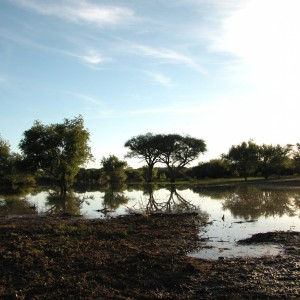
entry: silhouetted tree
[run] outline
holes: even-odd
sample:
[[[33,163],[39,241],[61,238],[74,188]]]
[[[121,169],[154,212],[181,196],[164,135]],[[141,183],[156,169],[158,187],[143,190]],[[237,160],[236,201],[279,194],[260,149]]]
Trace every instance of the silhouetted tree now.
[[[279,176],[284,168],[286,167],[290,159],[289,156],[292,150],[292,145],[281,146],[279,145],[273,146],[275,145],[269,145],[263,144],[263,145],[259,147],[258,156],[258,163],[259,169],[263,175],[266,179],[272,174],[276,174]]]
[[[154,165],[158,162],[161,152],[159,145],[163,142],[163,138],[161,134],[155,135],[151,133],[148,133],[144,135],[139,135],[132,138],[125,143],[125,147],[129,148],[129,152],[127,153],[126,157],[131,158],[137,158],[142,160],[146,162],[148,169],[148,176],[147,181],[151,183],[153,176],[152,176]]]
[[[221,158],[222,159],[213,159],[207,162],[200,163],[196,166],[191,168],[188,173],[190,177],[203,178],[220,178],[231,175],[230,169],[228,164],[225,160]]]
[[[294,167],[296,171],[296,173],[300,174],[300,143],[297,143],[295,146],[296,150],[295,148],[292,154],[292,156]]]
[[[258,151],[259,147],[251,140],[247,141],[249,142],[243,142],[239,145],[233,145],[229,150],[228,154],[223,154],[222,157],[230,163],[232,167],[240,173],[245,179],[246,180],[250,173],[256,169],[258,161]]]
[[[178,134],[169,134],[162,136],[163,142],[158,145],[160,151],[159,162],[166,164],[169,172],[171,182],[175,182],[176,178],[175,177],[176,173],[183,169],[187,165],[191,162],[198,158],[200,154],[206,152],[206,146],[205,142],[201,139],[197,139],[189,136],[182,136]]]

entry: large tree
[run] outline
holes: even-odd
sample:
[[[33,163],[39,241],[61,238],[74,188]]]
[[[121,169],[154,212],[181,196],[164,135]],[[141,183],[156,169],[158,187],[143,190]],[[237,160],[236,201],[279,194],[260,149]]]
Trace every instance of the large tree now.
[[[168,134],[162,136],[163,143],[158,144],[158,148],[160,153],[158,161],[162,163],[166,164],[169,172],[171,182],[175,182],[176,173],[193,161],[198,158],[200,154],[204,153],[206,150],[206,146],[205,142],[201,139],[194,138],[189,136],[182,136],[178,134]]]
[[[28,130],[24,132],[24,136],[19,145],[24,157],[27,167],[34,172],[39,171],[44,173],[58,181],[62,194],[66,194],[68,187],[73,183],[75,175],[78,173],[80,166],[81,166],[92,158],[90,147],[88,146],[89,138],[89,132],[84,126],[84,121],[81,115],[72,119],[64,119],[63,123],[56,124],[44,125],[39,121],[35,121],[32,127]]]
[[[251,140],[247,141],[249,142],[243,142],[239,145],[234,145],[230,148],[228,153],[227,154],[223,154],[222,157],[228,161],[232,166],[234,169],[238,171],[240,175],[242,175],[246,181],[250,173],[256,169],[258,161],[258,151],[259,147]]]
[[[152,176],[154,165],[158,162],[161,152],[159,145],[163,143],[162,134],[157,134],[155,135],[151,133],[146,134],[137,136],[132,138],[125,143],[125,147],[129,148],[129,152],[127,153],[126,157],[131,158],[137,158],[142,160],[146,162],[148,169],[148,177],[147,181],[150,182],[152,181]]]
[[[286,167],[290,160],[289,156],[291,153],[292,149],[292,145],[288,145],[284,146],[279,145],[273,146],[275,145],[269,145],[263,144],[263,145],[259,147],[258,165],[260,170],[266,179],[272,174],[276,174],[279,176],[284,168]]]

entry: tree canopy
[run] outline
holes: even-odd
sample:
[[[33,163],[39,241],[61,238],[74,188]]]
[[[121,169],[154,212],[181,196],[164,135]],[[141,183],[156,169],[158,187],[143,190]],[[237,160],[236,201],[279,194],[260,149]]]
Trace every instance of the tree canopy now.
[[[5,175],[8,169],[9,165],[10,151],[10,147],[9,143],[1,138],[1,135],[0,138],[0,179],[2,179]]]
[[[110,183],[117,183],[124,182],[126,179],[125,168],[128,164],[126,162],[121,160],[117,157],[115,155],[111,155],[107,158],[103,157],[101,161],[101,162],[104,179]]]
[[[44,125],[39,121],[35,121],[32,127],[28,130],[24,132],[24,136],[19,145],[24,157],[24,161],[29,169],[35,172],[39,171],[45,173],[52,178],[59,181],[61,192],[65,194],[69,185],[73,182],[75,176],[79,170],[80,166],[92,159],[91,149],[88,145],[89,139],[89,131],[84,126],[84,121],[81,115],[72,119],[64,119],[63,123]]]
[[[125,142],[125,147],[129,148],[129,152],[127,153],[126,157],[131,158],[137,158],[145,161],[148,167],[148,177],[147,181],[150,182],[152,181],[152,173],[155,163],[158,163],[161,152],[159,145],[163,143],[163,136],[160,134],[155,135],[152,133],[148,133],[146,134],[137,136],[132,138]]]
[[[258,157],[258,151],[259,147],[251,140],[247,141],[249,142],[243,142],[239,145],[233,145],[229,150],[227,154],[223,154],[222,157],[228,161],[243,177],[244,175],[244,177],[246,181],[248,177],[251,170],[255,169],[257,167]]]
[[[198,158],[198,156],[206,151],[206,145],[204,141],[200,139],[195,138],[188,136],[182,136],[178,134],[169,134],[167,135],[163,135],[163,141],[165,142],[158,145],[161,153],[159,157],[159,162],[166,164],[167,168],[168,168],[171,182],[174,182],[176,173],[191,162]]]
[[[289,154],[291,153],[292,149],[292,145],[288,145],[284,146],[279,145],[273,146],[275,145],[269,145],[263,144],[263,145],[259,147],[258,156],[258,165],[259,169],[266,179],[272,174],[278,174],[279,177],[281,172],[285,167],[289,161]]]
[[[140,135],[129,140],[125,143],[125,147],[129,147],[130,151],[127,155],[127,157],[134,157],[139,158],[145,161],[148,167],[148,181],[152,181],[152,174],[154,165],[158,162],[166,164],[170,174],[170,180],[175,182],[175,176],[176,172],[197,158],[202,153],[206,152],[206,145],[203,140],[194,138],[189,136],[182,136],[178,134],[156,134],[148,133],[144,135]]]

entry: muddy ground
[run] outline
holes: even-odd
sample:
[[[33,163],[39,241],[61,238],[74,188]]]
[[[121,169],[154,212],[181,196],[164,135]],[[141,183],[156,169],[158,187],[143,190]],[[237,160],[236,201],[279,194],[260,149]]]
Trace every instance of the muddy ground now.
[[[38,217],[0,218],[0,299],[7,299],[269,299],[300,299],[300,252],[299,248],[300,232],[280,232],[257,235],[242,243],[268,242],[279,243],[285,250],[285,254],[277,257],[222,259],[215,261],[203,260],[190,257],[185,254],[204,245],[203,241],[199,241],[198,232],[206,224],[197,214],[174,215],[152,215],[148,216],[136,215],[104,220],[87,220],[64,217]]]

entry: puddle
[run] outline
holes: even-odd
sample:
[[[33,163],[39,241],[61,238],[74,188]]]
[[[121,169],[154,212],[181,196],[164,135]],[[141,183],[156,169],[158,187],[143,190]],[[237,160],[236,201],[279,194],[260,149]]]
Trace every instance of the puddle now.
[[[247,257],[256,257],[271,256],[275,256],[283,254],[283,248],[277,245],[268,244],[266,245],[240,245],[234,242],[230,242],[210,241],[210,240],[205,244],[204,248],[196,252],[189,253],[188,256],[204,259],[216,260],[222,258]]]
[[[247,238],[256,233],[262,232],[262,226],[267,231],[272,231],[272,228],[266,225],[265,221],[260,220],[238,221],[230,216],[224,218],[222,215],[221,220],[214,220],[207,225],[199,235],[200,238],[203,242],[203,248],[194,252],[188,254],[189,256],[204,259],[216,260],[222,258],[247,257],[252,257],[275,256],[283,254],[284,250],[280,245],[272,244],[261,244],[243,245],[236,243],[240,240]]]

